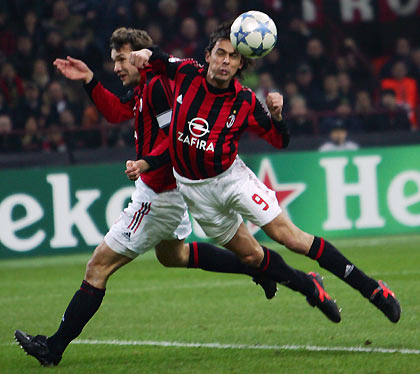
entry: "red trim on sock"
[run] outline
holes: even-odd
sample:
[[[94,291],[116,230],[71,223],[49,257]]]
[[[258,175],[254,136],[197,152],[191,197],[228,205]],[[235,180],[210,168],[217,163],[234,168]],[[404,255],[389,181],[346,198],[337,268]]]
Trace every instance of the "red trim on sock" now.
[[[270,252],[267,248],[266,253],[266,263],[263,269],[262,268],[262,272],[265,272],[267,269],[269,265],[270,261]]]
[[[197,268],[199,268],[198,250],[198,246],[197,242],[193,242],[192,245],[193,243],[194,259],[194,266]]]
[[[315,256],[314,260],[318,260],[321,256],[323,252],[324,248],[325,242],[323,238],[320,238],[320,246],[316,256]]]
[[[92,295],[93,295],[93,291],[85,289],[81,287],[80,286],[80,291],[81,291],[87,294]]]
[[[94,294],[93,290],[96,290],[101,292],[105,292],[105,289],[101,289],[91,285],[90,283],[85,280],[83,280],[82,285],[80,288],[80,291],[82,291],[88,294],[92,295]],[[83,287],[85,285],[89,288],[83,288]]]

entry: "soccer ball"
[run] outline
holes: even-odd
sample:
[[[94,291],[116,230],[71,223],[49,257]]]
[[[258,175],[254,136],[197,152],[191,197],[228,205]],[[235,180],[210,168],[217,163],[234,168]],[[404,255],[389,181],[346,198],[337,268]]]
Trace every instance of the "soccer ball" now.
[[[236,18],[231,27],[230,34],[230,39],[233,46],[245,57],[254,59],[262,57],[268,54],[275,46],[277,39],[277,30],[274,22],[267,14],[257,11],[249,11],[242,14]]]

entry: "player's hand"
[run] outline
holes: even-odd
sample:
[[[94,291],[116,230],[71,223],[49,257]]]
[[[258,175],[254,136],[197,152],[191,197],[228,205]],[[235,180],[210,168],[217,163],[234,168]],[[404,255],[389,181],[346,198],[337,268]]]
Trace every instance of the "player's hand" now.
[[[133,65],[137,67],[139,69],[143,69],[146,65],[147,67],[148,63],[149,59],[152,54],[152,51],[148,49],[142,49],[142,50],[130,52],[129,58],[129,62]]]
[[[139,178],[140,174],[146,171],[150,168],[150,165],[144,160],[141,159],[136,161],[128,160],[126,162],[126,168],[125,172],[128,178],[133,181],[137,180]]]
[[[269,110],[273,119],[277,121],[281,121],[282,119],[283,99],[283,95],[277,92],[272,92],[274,93],[269,93],[266,98],[266,103]]]
[[[56,59],[53,63],[62,74],[69,79],[74,80],[83,80],[87,84],[92,80],[93,76],[93,72],[89,68],[83,61],[67,56],[67,59]]]

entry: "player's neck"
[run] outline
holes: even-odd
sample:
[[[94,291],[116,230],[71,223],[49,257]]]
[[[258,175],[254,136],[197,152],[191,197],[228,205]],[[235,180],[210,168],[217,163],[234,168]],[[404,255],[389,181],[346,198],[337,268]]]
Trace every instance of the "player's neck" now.
[[[211,85],[212,86],[217,89],[226,89],[229,87],[231,80],[227,81],[223,80],[219,80],[214,78],[209,75],[211,74],[207,74],[206,76],[206,80],[209,86]]]
[[[231,80],[227,82],[223,82],[223,84],[220,84],[219,81],[211,80],[207,77],[206,76],[206,80],[207,86],[209,91],[213,93],[218,94],[233,90],[234,90],[233,80],[231,78]]]

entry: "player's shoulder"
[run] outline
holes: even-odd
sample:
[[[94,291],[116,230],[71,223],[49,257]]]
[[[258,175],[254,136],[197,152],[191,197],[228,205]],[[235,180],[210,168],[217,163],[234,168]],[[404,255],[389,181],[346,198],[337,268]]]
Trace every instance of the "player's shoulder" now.
[[[148,91],[158,89],[161,87],[166,85],[169,80],[167,76],[151,72],[147,74],[146,86]]]
[[[256,98],[254,91],[250,88],[242,84],[237,80],[235,82],[235,88],[239,96],[240,95],[245,100],[249,102],[251,104],[254,100],[255,102],[255,96]]]
[[[154,85],[155,84],[162,84],[162,83],[165,78],[163,75],[158,74],[154,74],[149,76],[148,75],[147,84],[149,87]]]
[[[258,110],[258,111],[263,110],[268,114],[268,112],[263,104],[259,99],[254,91],[250,88],[242,84],[237,80],[236,79],[235,86],[237,93],[237,95],[241,97],[244,101],[244,102],[248,103],[251,108]],[[239,93],[238,91],[239,88]]]
[[[244,94],[252,96],[255,95],[254,91],[250,88],[246,86],[243,86],[242,84],[241,90]]]
[[[169,92],[173,91],[173,81],[168,78],[167,76],[159,74],[154,74],[152,77],[151,75],[149,80],[148,78],[146,91],[148,97],[153,97],[155,101],[160,99],[158,98],[166,98]]]
[[[198,62],[197,60],[190,58],[186,58],[184,59],[179,59],[180,64],[179,71],[180,72],[184,73],[195,72],[199,72],[203,70],[203,65]]]

